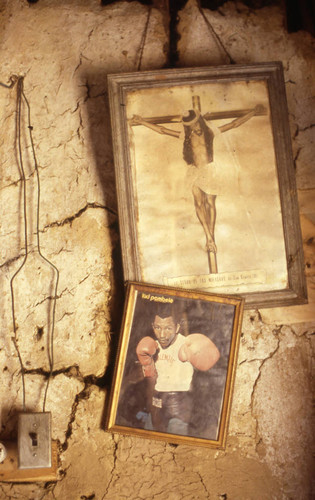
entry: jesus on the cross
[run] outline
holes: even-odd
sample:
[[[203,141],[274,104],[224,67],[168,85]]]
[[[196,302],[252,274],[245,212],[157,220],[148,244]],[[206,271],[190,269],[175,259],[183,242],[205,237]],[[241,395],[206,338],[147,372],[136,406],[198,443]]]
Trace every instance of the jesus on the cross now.
[[[142,125],[162,135],[167,135],[176,138],[181,138],[182,132],[164,127],[161,123],[182,123],[184,132],[183,157],[187,165],[196,167],[198,169],[209,165],[210,169],[214,159],[213,143],[215,135],[213,131],[214,127],[211,128],[206,122],[209,121],[233,118],[230,122],[221,126],[217,130],[222,133],[242,125],[253,117],[266,114],[266,110],[263,105],[258,105],[251,109],[244,109],[220,112],[208,112],[202,115],[199,95],[195,95],[192,99],[192,108],[185,115],[174,115],[145,118],[135,115],[130,119],[130,126]],[[192,187],[192,191],[196,214],[203,228],[206,238],[206,249],[208,256],[209,270],[210,274],[218,272],[216,255],[217,251],[215,240],[216,202],[217,193],[213,192],[206,192],[195,182]]]

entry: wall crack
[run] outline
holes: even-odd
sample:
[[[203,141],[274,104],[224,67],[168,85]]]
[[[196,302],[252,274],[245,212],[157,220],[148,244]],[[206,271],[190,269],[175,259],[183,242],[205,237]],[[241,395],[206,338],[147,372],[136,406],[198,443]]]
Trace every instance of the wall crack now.
[[[104,500],[106,497],[108,493],[112,483],[114,480],[115,471],[118,458],[117,456],[118,446],[119,442],[118,444],[119,437],[117,437],[113,434],[110,436],[112,437],[113,447],[113,465],[110,474],[110,478],[104,494],[102,498],[102,500]]]
[[[87,203],[86,205],[73,215],[66,218],[60,221],[55,221],[45,226],[44,227],[41,232],[46,232],[48,228],[56,227],[60,227],[69,224],[71,225],[74,220],[78,218],[83,214],[89,209],[102,209],[106,211],[107,211],[113,215],[117,216],[117,212],[114,210],[104,205],[103,205],[96,203]]]
[[[261,442],[261,438],[259,438],[258,431],[258,418],[254,414],[254,404],[255,392],[260,379],[261,379],[262,372],[264,365],[274,357],[279,350],[280,346],[281,340],[279,336],[280,332],[281,332],[282,326],[281,326],[275,330],[274,335],[277,339],[277,345],[275,349],[264,359],[261,362],[258,375],[255,381],[254,380],[251,396],[251,402],[250,407],[252,416],[255,421],[255,446],[256,452],[259,443]],[[256,360],[259,361],[261,360]]]

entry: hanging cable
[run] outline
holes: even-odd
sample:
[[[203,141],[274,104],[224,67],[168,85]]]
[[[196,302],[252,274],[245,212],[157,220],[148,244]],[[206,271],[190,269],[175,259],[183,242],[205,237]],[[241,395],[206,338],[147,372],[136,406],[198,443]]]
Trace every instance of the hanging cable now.
[[[52,268],[56,277],[52,300],[53,299],[50,334],[48,330],[48,344],[49,373],[45,390],[43,404],[43,412],[45,412],[46,401],[49,384],[52,376],[54,363],[54,352],[53,350],[57,293],[59,281],[59,271],[55,265],[42,254],[40,246],[39,226],[40,212],[40,181],[39,172],[32,133],[33,128],[31,124],[30,106],[27,98],[24,92],[23,77],[18,77],[11,86],[5,86],[11,88],[17,81],[16,132],[17,136],[18,160],[19,169],[23,186],[23,200],[24,232],[25,254],[21,265],[11,278],[10,282],[12,310],[13,328],[14,336],[13,340],[17,353],[21,368],[22,383],[23,391],[23,411],[26,411],[25,371],[18,344],[17,335],[17,327],[15,319],[15,306],[13,282],[24,266],[27,260],[28,254],[27,216],[26,180],[23,160],[21,138],[21,118],[22,98],[27,106],[28,127],[31,146],[37,182],[37,200],[36,225],[37,251],[42,260]]]
[[[50,339],[50,343],[48,343],[48,354],[50,371],[46,386],[44,397],[43,406],[43,412],[45,412],[46,398],[49,385],[53,370],[54,362],[54,355],[53,348],[54,340],[55,318],[56,305],[58,284],[59,282],[59,271],[56,266],[43,255],[41,251],[40,244],[39,228],[40,208],[40,182],[38,165],[35,150],[32,132],[33,128],[31,124],[30,107],[29,102],[24,93],[24,89],[22,87],[22,94],[28,110],[28,126],[30,138],[32,152],[34,161],[35,170],[37,179],[37,202],[36,225],[37,249],[40,256],[54,271],[56,274],[56,278],[53,296],[52,319]]]
[[[0,86],[4,87],[5,88],[9,89],[13,88],[16,83],[17,83],[18,79],[19,78],[15,75],[12,75],[9,80],[10,80],[11,83],[10,84],[6,84],[2,82],[0,82]]]
[[[212,25],[205,14],[203,8],[198,4],[199,11],[205,22],[210,32],[218,47],[223,51],[226,56],[228,60],[228,64],[236,64],[236,62],[227,50],[220,38],[217,34]]]
[[[27,217],[26,190],[26,182],[22,156],[21,137],[21,102],[23,83],[23,77],[19,77],[17,80],[17,91],[16,114],[16,138],[18,153],[18,163],[23,189],[23,206],[24,228],[24,237],[25,253],[23,261],[21,265],[13,275],[10,281],[12,315],[14,336],[12,340],[16,349],[21,369],[22,384],[23,396],[23,411],[26,412],[25,377],[25,370],[18,345],[17,336],[17,327],[15,319],[15,305],[13,283],[16,277],[25,265],[28,255]]]

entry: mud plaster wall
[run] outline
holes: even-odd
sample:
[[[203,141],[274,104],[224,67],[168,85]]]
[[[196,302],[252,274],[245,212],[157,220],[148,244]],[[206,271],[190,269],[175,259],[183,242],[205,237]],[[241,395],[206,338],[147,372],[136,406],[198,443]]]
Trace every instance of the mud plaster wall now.
[[[178,66],[196,66],[283,60],[297,179],[310,305],[287,308],[246,311],[244,319],[227,447],[225,452],[180,446],[105,433],[102,426],[113,348],[117,339],[122,303],[121,271],[116,200],[106,81],[108,73],[160,68],[169,64],[168,19],[162,11],[136,3],[119,2],[102,8],[97,0],[41,0],[34,5],[21,0],[0,0],[1,33],[0,80],[7,83],[12,74],[25,75],[25,91],[31,106],[33,133],[41,180],[40,237],[42,251],[60,270],[56,316],[53,377],[48,392],[46,409],[52,412],[52,432],[59,445],[59,481],[48,484],[0,484],[0,499],[78,500],[83,499],[251,499],[311,499],[312,456],[311,369],[315,321],[314,300],[314,269],[315,177],[313,165],[314,149],[314,82],[314,40],[306,31],[288,35],[284,26],[284,12],[279,5],[252,11],[239,2],[228,2],[217,11],[201,10],[194,0],[190,0],[179,14]],[[0,366],[1,440],[15,435],[16,415],[23,405],[19,363],[12,341],[10,279],[23,261],[24,249],[22,193],[15,148],[15,108],[16,90],[0,87],[1,209],[1,305]],[[24,159],[30,194],[29,225],[30,256],[16,283],[16,312],[21,351],[26,361],[26,407],[41,411],[48,366],[46,344],[51,275],[34,250],[34,181],[32,157],[28,146]]]

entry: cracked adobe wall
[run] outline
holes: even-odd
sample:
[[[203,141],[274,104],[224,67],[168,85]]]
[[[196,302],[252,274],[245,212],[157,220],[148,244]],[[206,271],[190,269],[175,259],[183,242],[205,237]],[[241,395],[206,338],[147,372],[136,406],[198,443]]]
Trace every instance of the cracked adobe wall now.
[[[314,302],[314,197],[315,181],[313,165],[314,109],[311,105],[314,93],[311,76],[314,71],[314,39],[305,31],[288,35],[284,27],[284,13],[278,5],[252,11],[239,2],[229,2],[216,11],[201,10],[195,0],[190,0],[179,14],[178,66],[190,66],[283,60],[298,186],[310,304],[305,306],[245,312],[227,448],[225,452],[179,446],[104,433],[102,428],[109,378],[107,368],[112,360],[112,347],[117,338],[122,302],[121,298],[118,224],[106,83],[108,73],[160,68],[168,64],[168,34],[165,13],[138,3],[119,2],[102,8],[96,0],[67,1],[43,0],[31,5],[23,0],[2,0],[1,5],[1,81],[6,83],[12,74],[25,75],[25,92],[30,102],[34,139],[41,181],[40,236],[42,251],[60,270],[55,329],[54,370],[47,397],[47,408],[53,415],[53,437],[58,440],[60,461],[59,480],[56,484],[0,485],[0,498],[63,500],[96,499],[231,499],[311,499],[311,363],[315,325]],[[22,408],[22,393],[19,363],[12,341],[10,278],[22,263],[24,238],[21,183],[14,146],[16,90],[0,87],[1,119],[1,246],[1,306],[0,366],[1,438],[14,435],[17,412]],[[16,280],[16,311],[21,352],[26,362],[26,407],[41,411],[48,365],[46,346],[51,275],[46,266],[31,251],[26,267]],[[31,205],[28,213],[30,250],[36,248],[34,229],[36,183],[34,179],[32,158],[29,147],[24,156]]]

